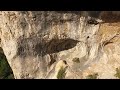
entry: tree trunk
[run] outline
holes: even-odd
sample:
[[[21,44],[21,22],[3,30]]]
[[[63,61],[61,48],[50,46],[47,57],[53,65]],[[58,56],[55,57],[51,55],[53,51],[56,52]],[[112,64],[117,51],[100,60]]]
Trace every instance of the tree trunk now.
[[[119,23],[119,12],[98,12],[86,11],[88,12],[82,11],[62,11],[64,12],[56,11],[1,11],[0,18],[0,24],[1,28],[0,29],[1,46],[13,71],[15,79],[32,79],[55,78],[86,78],[86,76],[90,74],[94,74],[94,72],[98,72],[99,78],[114,78],[115,70],[120,64],[119,43],[120,24]],[[117,18],[110,18],[115,17]]]

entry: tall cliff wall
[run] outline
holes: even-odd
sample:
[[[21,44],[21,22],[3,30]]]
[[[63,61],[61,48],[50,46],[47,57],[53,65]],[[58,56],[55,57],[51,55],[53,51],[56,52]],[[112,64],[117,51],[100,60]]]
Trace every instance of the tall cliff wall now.
[[[90,75],[97,73],[97,78],[115,78],[116,70],[120,65],[120,21],[120,11],[100,11],[102,12],[94,11],[0,11],[0,30],[1,46],[11,67],[13,71],[15,79],[27,79],[53,78],[55,79],[60,78],[79,79],[77,78],[83,79]]]

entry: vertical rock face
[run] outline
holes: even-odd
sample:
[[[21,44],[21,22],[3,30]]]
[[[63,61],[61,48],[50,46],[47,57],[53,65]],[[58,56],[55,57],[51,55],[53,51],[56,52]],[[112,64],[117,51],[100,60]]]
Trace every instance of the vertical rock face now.
[[[116,73],[115,69],[119,67],[120,59],[120,54],[119,50],[120,42],[119,38],[120,30],[120,25],[119,21],[120,17],[119,12],[97,12],[87,11],[89,12],[81,11],[76,12],[74,11],[65,11],[61,12],[55,11],[2,11],[0,14],[0,29],[1,46],[13,71],[15,78],[18,79],[22,78],[26,79],[31,78],[31,79],[44,78],[57,78],[58,74],[61,75],[64,73],[65,77],[63,78],[71,78],[75,79],[78,78],[86,78],[90,74],[98,73],[98,78],[117,78],[113,75]],[[62,67],[64,72],[60,73],[59,72]]]

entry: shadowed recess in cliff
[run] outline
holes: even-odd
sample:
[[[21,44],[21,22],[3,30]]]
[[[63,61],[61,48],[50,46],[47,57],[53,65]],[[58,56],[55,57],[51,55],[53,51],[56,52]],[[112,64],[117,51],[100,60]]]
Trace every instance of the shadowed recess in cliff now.
[[[78,40],[68,39],[52,39],[51,41],[46,44],[46,53],[49,54],[55,53],[66,50],[73,48],[74,48],[79,41]]]
[[[21,38],[19,41],[18,45],[17,56],[24,57],[22,58],[29,56],[35,56],[40,55],[38,56],[43,56],[47,54],[57,53],[61,51],[67,50],[75,47],[76,45],[79,41],[71,39],[67,38],[69,39],[53,39],[47,42],[46,41],[39,38],[34,37],[32,38]]]
[[[120,22],[120,11],[116,11],[114,12],[114,11],[102,12],[100,16],[101,16],[101,18],[105,23],[117,23],[117,22]],[[116,13],[115,13],[116,12]]]

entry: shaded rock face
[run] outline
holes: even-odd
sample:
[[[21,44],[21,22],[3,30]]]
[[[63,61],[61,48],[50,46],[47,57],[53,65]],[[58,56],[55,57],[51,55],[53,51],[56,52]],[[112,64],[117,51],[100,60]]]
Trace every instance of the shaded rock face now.
[[[120,59],[120,52],[119,48],[120,44],[119,36],[120,32],[120,25],[119,21],[120,17],[120,11],[115,12],[111,11],[112,12],[102,11],[101,12],[95,11],[61,11],[63,12],[57,11],[2,11],[0,14],[0,30],[1,46],[12,69],[16,79],[36,79],[53,78],[57,78],[60,68],[64,68],[65,78],[74,79],[80,78],[81,79],[86,78],[90,74],[98,73],[98,78],[117,78],[113,75],[117,72],[115,70],[119,67]],[[100,19],[104,22],[97,22],[98,19]],[[89,24],[89,20],[91,20]]]

